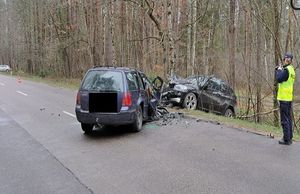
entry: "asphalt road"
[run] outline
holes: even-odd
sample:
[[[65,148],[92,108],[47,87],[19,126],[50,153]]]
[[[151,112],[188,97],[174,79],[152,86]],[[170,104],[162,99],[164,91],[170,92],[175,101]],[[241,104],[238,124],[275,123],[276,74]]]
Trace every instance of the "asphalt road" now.
[[[183,119],[166,126],[160,126],[154,123],[148,123],[140,133],[130,133],[125,127],[99,129],[92,135],[88,136],[83,134],[79,124],[74,116],[74,108],[76,91],[52,87],[46,85],[23,80],[19,84],[16,78],[0,75],[0,193],[127,193],[204,193],[253,194],[300,193],[300,166],[300,143],[294,143],[290,146],[279,145],[276,140],[215,124],[187,119]]]

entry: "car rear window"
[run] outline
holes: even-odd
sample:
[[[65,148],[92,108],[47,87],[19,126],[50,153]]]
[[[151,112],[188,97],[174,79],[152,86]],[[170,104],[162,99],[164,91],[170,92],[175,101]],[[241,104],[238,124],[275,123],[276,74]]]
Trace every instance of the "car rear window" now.
[[[89,90],[106,91],[123,91],[123,84],[122,73],[117,71],[96,70],[95,70],[91,71],[89,71],[85,77],[81,88],[85,90]]]

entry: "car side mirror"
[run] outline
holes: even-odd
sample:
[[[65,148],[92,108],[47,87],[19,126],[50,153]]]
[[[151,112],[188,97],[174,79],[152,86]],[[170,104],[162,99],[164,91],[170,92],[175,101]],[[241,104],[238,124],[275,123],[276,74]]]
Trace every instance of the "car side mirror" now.
[[[291,3],[291,7],[295,10],[300,10],[300,0],[291,0],[290,5]]]

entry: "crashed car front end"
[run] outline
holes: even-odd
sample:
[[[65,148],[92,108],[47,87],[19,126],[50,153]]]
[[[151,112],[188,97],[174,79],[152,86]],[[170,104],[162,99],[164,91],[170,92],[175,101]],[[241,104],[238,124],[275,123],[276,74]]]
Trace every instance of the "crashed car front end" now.
[[[224,81],[220,79],[213,76],[208,76],[198,75],[196,76],[191,76],[185,79],[181,78],[173,79],[169,82],[169,86],[165,93],[162,94],[167,97],[165,97],[167,104],[183,106],[181,107],[191,110],[199,109],[207,112],[211,112],[231,117],[235,115],[236,111],[236,97],[231,87]]]
[[[191,92],[195,92],[196,89],[192,87],[184,85],[178,84],[176,84],[173,88],[168,91],[168,101],[171,103],[178,104],[182,104],[186,95]]]

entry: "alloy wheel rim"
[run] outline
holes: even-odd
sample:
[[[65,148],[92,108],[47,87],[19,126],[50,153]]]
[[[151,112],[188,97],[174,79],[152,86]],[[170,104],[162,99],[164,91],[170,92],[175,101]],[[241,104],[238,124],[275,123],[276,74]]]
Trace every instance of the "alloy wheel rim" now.
[[[233,117],[233,114],[231,110],[229,109],[227,109],[226,112],[225,116],[229,117]]]
[[[186,106],[187,107],[190,109],[193,109],[195,107],[196,103],[196,99],[194,95],[193,94],[189,94],[187,97]]]

